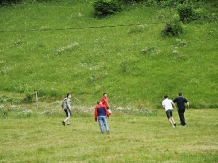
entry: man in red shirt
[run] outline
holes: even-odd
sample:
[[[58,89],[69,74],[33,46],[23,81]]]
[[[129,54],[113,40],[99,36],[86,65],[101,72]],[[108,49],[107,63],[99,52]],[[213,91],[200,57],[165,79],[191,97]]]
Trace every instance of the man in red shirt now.
[[[109,134],[109,129],[106,118],[107,116],[109,119],[110,114],[106,108],[105,105],[103,105],[101,101],[97,101],[97,105],[94,110],[94,118],[96,122],[98,119],[99,126],[102,133],[103,134],[104,134],[104,130],[103,125],[104,125],[108,134]]]
[[[106,106],[107,110],[109,109],[109,104],[108,103],[107,94],[105,93],[103,93],[103,96],[101,100],[102,104]]]

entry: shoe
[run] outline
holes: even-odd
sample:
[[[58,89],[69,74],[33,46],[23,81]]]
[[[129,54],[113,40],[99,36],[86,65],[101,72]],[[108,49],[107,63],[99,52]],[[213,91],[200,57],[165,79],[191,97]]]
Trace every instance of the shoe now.
[[[176,123],[174,123],[174,126],[176,126]]]
[[[65,122],[63,121],[62,122],[62,123],[65,127]]]
[[[176,126],[172,125],[173,128],[176,128],[174,127]]]
[[[109,130],[108,129],[107,134],[110,134]]]
[[[66,124],[69,125],[71,124]]]

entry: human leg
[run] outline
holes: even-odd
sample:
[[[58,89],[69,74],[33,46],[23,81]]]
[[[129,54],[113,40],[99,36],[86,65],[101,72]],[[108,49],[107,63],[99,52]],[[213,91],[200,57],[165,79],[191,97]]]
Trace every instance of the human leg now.
[[[69,121],[70,117],[70,112],[67,108],[67,110],[64,110],[66,114],[66,118],[65,119],[62,123],[64,126],[67,121],[68,126],[70,123]]]
[[[172,126],[172,127],[176,127],[175,126],[171,118],[168,119],[170,123]]]
[[[184,110],[179,110],[178,112],[180,119],[181,125],[184,125],[182,126],[186,125],[184,115]]]
[[[175,122],[173,117],[171,117],[171,119],[173,123],[174,126],[176,126],[176,122]]]
[[[72,111],[68,110],[68,114],[67,125],[70,125],[70,122],[71,112]]]
[[[100,129],[102,134],[104,134],[103,121],[103,120],[102,116],[98,116],[98,121]]]
[[[172,117],[172,110],[167,110],[166,113],[168,119],[170,123],[174,128],[175,126],[175,122],[173,118]]]
[[[107,121],[106,116],[104,116],[103,119],[102,119],[107,132],[109,131],[109,127]]]

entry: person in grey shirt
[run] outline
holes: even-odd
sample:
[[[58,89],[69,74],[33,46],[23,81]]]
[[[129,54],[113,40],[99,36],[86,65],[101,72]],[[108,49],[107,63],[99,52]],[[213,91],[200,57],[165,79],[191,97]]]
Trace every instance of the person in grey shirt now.
[[[71,99],[71,94],[68,93],[66,97],[63,102],[63,105],[62,106],[66,114],[66,117],[64,121],[62,121],[62,123],[65,127],[66,122],[68,126],[69,124],[70,126],[70,122],[71,110],[71,101],[70,97]]]

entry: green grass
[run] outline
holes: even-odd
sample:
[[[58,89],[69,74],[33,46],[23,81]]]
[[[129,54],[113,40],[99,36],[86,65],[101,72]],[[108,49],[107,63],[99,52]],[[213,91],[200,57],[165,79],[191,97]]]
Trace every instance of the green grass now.
[[[218,113],[217,109],[198,110],[194,109],[187,110],[185,114],[188,126],[184,127],[177,125],[177,128],[172,128],[167,119],[163,110],[157,110],[156,114],[149,116],[137,116],[134,114],[127,114],[115,111],[108,120],[109,126],[111,131],[110,135],[102,135],[96,121],[95,123],[91,109],[86,116],[79,116],[74,112],[70,126],[64,126],[60,123],[64,118],[64,112],[57,109],[53,109],[53,113],[49,114],[38,114],[43,109],[32,109],[32,116],[28,118],[22,118],[18,116],[18,110],[23,108],[15,108],[8,112],[8,117],[0,119],[1,126],[0,143],[0,162],[166,162],[171,163],[176,162],[197,163],[203,163],[207,162],[214,163],[218,161],[218,152],[217,129],[218,123],[217,119]],[[174,111],[174,118],[179,124],[178,114]]]
[[[84,106],[88,106],[93,105],[93,102],[100,98],[103,92],[107,92],[111,105],[118,105],[135,107],[142,102],[144,107],[158,108],[164,95],[167,94],[172,98],[176,97],[179,92],[183,92],[194,108],[217,108],[217,86],[218,80],[217,67],[218,63],[217,56],[217,42],[218,35],[216,18],[213,22],[205,21],[199,21],[188,24],[184,24],[185,33],[177,38],[162,38],[160,34],[165,26],[165,22],[171,21],[176,14],[176,8],[170,8],[148,7],[137,4],[125,8],[121,13],[101,19],[94,18],[93,13],[92,2],[80,1],[64,1],[66,2],[31,3],[1,7],[1,14],[0,19],[1,23],[0,56],[0,78],[1,76],[0,88],[2,96],[8,96],[8,92],[12,92],[24,94],[34,93],[34,89],[39,91],[40,100],[53,97],[59,100],[68,92],[70,92],[82,101]],[[201,7],[203,11],[207,12],[210,16],[217,17],[217,10],[208,4]],[[117,25],[127,25],[127,26],[107,27]],[[92,27],[101,27],[106,26],[103,28],[89,28]],[[136,24],[131,26],[128,24]]]

